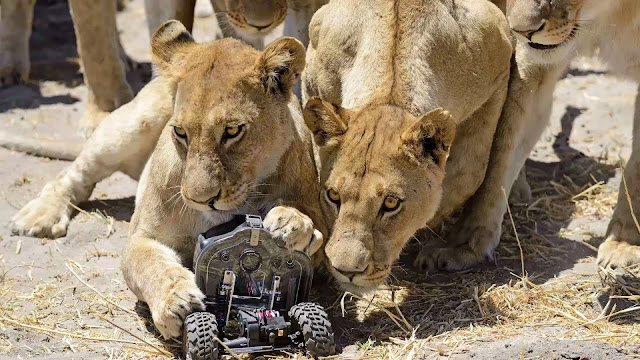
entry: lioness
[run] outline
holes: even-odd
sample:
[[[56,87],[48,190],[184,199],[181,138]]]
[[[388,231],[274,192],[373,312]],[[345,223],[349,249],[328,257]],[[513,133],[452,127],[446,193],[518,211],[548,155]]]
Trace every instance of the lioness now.
[[[127,284],[139,299],[148,303],[155,325],[165,338],[179,336],[184,317],[193,310],[203,308],[203,295],[195,284],[194,275],[189,269],[198,234],[231,218],[234,214],[251,212],[266,213],[265,227],[276,236],[281,237],[290,248],[314,253],[321,247],[324,229],[318,199],[317,175],[311,149],[311,135],[304,125],[298,101],[291,91],[305,65],[305,50],[300,42],[292,38],[283,38],[272,43],[262,53],[237,40],[225,39],[206,44],[196,44],[181,23],[171,20],[158,29],[153,38],[153,60],[160,77],[167,82],[175,99],[171,118],[162,131],[156,147],[143,173],[138,191],[136,207],[129,230],[129,240],[123,255],[122,268]]]
[[[96,183],[117,171],[121,171],[136,179],[140,176],[143,167],[155,145],[161,129],[171,115],[172,101],[163,79],[155,79],[144,87],[132,102],[126,104],[109,115],[96,129],[79,154],[64,143],[34,141],[30,139],[0,134],[0,143],[25,152],[75,159],[73,163],[59,174],[56,179],[46,184],[38,197],[32,200],[12,218],[11,226],[14,233],[33,236],[61,237],[65,235],[73,209],[72,204],[77,204],[88,199]],[[253,19],[275,19],[281,22],[276,16],[284,11],[282,0],[270,0],[262,3],[264,8],[253,2],[231,1],[217,4],[230,11],[229,16],[239,17],[247,21]],[[290,25],[289,30],[301,29],[305,33],[312,12],[322,4],[324,0],[291,0],[289,14],[301,12],[292,19],[298,19],[298,27]],[[149,14],[150,25],[172,14],[180,8],[176,0],[164,0],[146,3],[146,10]],[[255,39],[268,33],[264,30],[255,35],[249,28],[244,31]],[[229,26],[223,27],[229,31],[235,31]],[[91,5],[80,1],[85,8]],[[111,75],[100,71],[100,76]],[[79,13],[74,15],[74,19],[83,15]],[[19,13],[26,16],[24,9]],[[241,22],[233,26],[243,26]],[[88,37],[92,32],[85,32]],[[263,5],[271,2],[271,6]]]
[[[509,94],[498,130],[485,182],[471,202],[469,208],[479,236],[484,240],[479,244],[496,244],[500,236],[500,227],[505,209],[501,187],[509,189],[518,172],[547,124],[551,109],[555,84],[574,57],[581,54],[591,55],[597,47],[601,60],[608,64],[612,73],[640,82],[640,2],[636,0],[603,1],[593,0],[508,0],[506,9],[509,24],[518,41]],[[622,183],[617,205],[608,228],[606,241],[599,247],[597,263],[601,266],[618,267],[640,263],[640,236]],[[640,96],[636,100],[632,153],[624,173],[633,209],[640,210],[640,141]],[[477,247],[476,252],[489,252],[489,248]]]
[[[464,203],[482,183],[496,127],[507,92],[512,51],[509,30],[504,16],[497,7],[485,0],[467,0],[452,2],[444,0],[376,0],[365,2],[354,0],[334,0],[316,12],[310,25],[310,39],[303,81],[305,120],[312,130],[319,149],[322,203],[331,231],[325,249],[330,270],[341,285],[355,291],[364,291],[375,287],[385,280],[405,243],[417,230],[439,222]],[[432,248],[426,248],[418,257],[418,262],[432,261]],[[460,251],[465,259],[476,256],[468,246]],[[432,110],[441,107],[449,111]]]

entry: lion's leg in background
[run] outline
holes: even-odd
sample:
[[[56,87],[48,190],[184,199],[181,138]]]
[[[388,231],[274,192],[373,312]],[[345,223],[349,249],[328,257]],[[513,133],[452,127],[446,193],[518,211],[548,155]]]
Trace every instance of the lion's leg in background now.
[[[106,115],[132,99],[133,93],[126,81],[126,74],[124,65],[120,57],[120,48],[115,18],[116,8],[116,2],[109,0],[92,1],[78,0],[70,0],[69,3],[73,20],[77,43],[84,74],[84,79],[88,89],[88,98],[87,107],[81,123],[81,130],[87,137]]]
[[[524,165],[523,165],[518,175],[511,188],[509,195],[509,203],[527,203],[531,200],[532,192],[526,176],[526,170]]]
[[[0,0],[0,87],[26,81],[29,76],[30,69],[29,46],[29,38],[32,30],[33,10],[35,4],[35,0]]]
[[[497,87],[497,91],[478,109],[457,128],[455,140],[452,145],[446,167],[445,176],[443,183],[443,196],[440,206],[436,215],[429,225],[436,226],[440,224],[456,210],[461,208],[480,186],[483,178],[479,174],[485,174],[497,125],[507,93],[507,87],[510,73],[506,72]],[[438,261],[437,254],[444,248],[460,245],[460,241],[453,243],[434,238],[430,229],[424,229],[415,234],[420,240],[432,240],[423,242],[423,249],[414,261],[416,266],[424,269],[433,267],[434,262]],[[447,261],[457,267],[475,260],[475,256],[470,256],[471,251],[455,251]]]
[[[19,234],[42,237],[57,237],[64,236],[73,210],[72,204],[78,204],[88,199],[97,183],[117,171],[121,171],[136,179],[139,177],[146,162],[157,142],[160,132],[172,114],[173,101],[170,86],[163,78],[156,78],[146,85],[133,100],[114,111],[100,124],[85,145],[78,158],[52,181],[47,184],[36,199],[32,200],[12,218],[12,231]]]
[[[180,21],[190,33],[192,31],[194,16],[194,12],[196,0],[145,0],[144,4],[148,28],[151,37],[157,28],[165,22],[172,19],[176,19]]]
[[[475,194],[468,200],[458,221],[453,227],[446,242],[451,245],[462,244],[459,248],[442,249],[432,256],[431,266],[448,270],[458,270],[472,266],[488,258],[492,258],[494,250],[499,243],[503,217],[506,210],[506,203],[502,189],[508,194],[526,159],[548,123],[553,99],[553,92],[557,81],[567,64],[562,64],[557,67],[520,64],[512,64],[512,69],[509,90],[496,131],[487,170],[482,184]]]
[[[640,263],[640,230],[636,222],[640,208],[640,86],[635,101],[632,152],[630,158],[624,170],[624,180],[620,186],[617,204],[613,216],[609,225],[605,242],[601,244],[598,250],[598,257],[597,261],[599,266],[615,268],[627,266]]]

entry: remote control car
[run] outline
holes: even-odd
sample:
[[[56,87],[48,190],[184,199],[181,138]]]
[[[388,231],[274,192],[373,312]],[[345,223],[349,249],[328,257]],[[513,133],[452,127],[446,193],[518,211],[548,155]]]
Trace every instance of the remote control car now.
[[[335,352],[334,335],[327,315],[320,305],[308,301],[313,274],[313,266],[309,257],[303,252],[287,250],[285,243],[275,238],[263,228],[260,216],[247,215],[235,218],[230,222],[214,228],[199,236],[194,256],[194,270],[197,284],[205,295],[206,311],[192,313],[184,320],[183,339],[183,348],[186,359],[217,359],[220,354],[228,353],[229,349],[235,353],[245,353],[262,352],[295,348],[306,348],[314,357],[331,355]]]

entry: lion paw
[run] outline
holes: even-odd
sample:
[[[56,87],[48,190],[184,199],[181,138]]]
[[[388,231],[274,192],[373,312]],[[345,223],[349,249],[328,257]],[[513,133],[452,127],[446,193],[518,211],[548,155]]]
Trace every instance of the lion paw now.
[[[182,327],[185,317],[195,311],[200,311],[205,309],[203,301],[205,297],[195,282],[195,278],[192,272],[184,268],[179,268],[179,275],[175,275],[170,287],[165,291],[161,292],[158,300],[149,302],[153,320],[156,327],[162,336],[166,339],[180,336],[182,332]]]
[[[509,196],[509,203],[517,203],[521,204],[530,202],[532,197],[532,191],[528,182],[523,168],[518,177],[512,186]]]
[[[26,82],[28,78],[30,69],[30,62],[28,48],[20,49],[5,49],[4,46],[0,46],[0,87],[5,86],[22,83]]]
[[[56,238],[65,236],[69,222],[71,210],[68,197],[62,195],[58,193],[51,187],[45,186],[42,192],[37,198],[32,200],[17,213],[11,220],[11,226],[13,234],[37,237],[45,237]]]
[[[80,126],[78,131],[80,135],[87,139],[88,139],[93,132],[100,123],[105,117],[109,115],[109,112],[105,112],[98,109],[97,106],[92,106],[88,105],[87,109],[82,117],[80,122]]]
[[[422,270],[428,270],[433,269],[449,271],[458,271],[470,268],[484,261],[493,259],[493,252],[499,243],[500,233],[500,228],[498,225],[494,231],[484,226],[476,226],[469,224],[472,222],[464,222],[452,230],[445,242],[452,247],[444,248],[425,247],[416,258],[413,265]]]
[[[633,265],[640,264],[640,246],[630,244],[629,242],[617,240],[615,236],[612,235],[598,247],[597,265],[604,268],[616,269],[626,267]]]
[[[313,222],[309,217],[293,207],[283,206],[277,206],[269,211],[263,222],[265,229],[272,233],[274,237],[283,240],[286,244],[289,250],[306,251],[310,256],[320,249],[323,239],[322,234],[314,228]]]
[[[414,266],[423,271],[429,270],[456,271],[464,270],[474,266],[483,261],[483,257],[478,257],[473,250],[467,246],[463,246],[455,248],[423,248],[414,261]]]

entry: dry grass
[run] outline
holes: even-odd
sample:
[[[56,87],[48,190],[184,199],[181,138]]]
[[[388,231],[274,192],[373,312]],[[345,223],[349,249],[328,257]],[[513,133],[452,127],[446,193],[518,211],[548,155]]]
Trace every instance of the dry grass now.
[[[394,274],[397,279],[393,285],[366,298],[347,293],[324,302],[334,320],[336,335],[341,345],[349,345],[341,359],[413,359],[421,356],[446,358],[469,350],[475,345],[520,334],[532,334],[549,338],[605,342],[623,348],[640,342],[640,268],[628,268],[623,275],[607,270],[582,274],[575,272],[557,276],[557,270],[545,272],[545,268],[569,269],[574,263],[593,261],[595,243],[588,227],[567,228],[573,218],[586,218],[595,221],[610,217],[617,198],[616,191],[598,179],[598,171],[579,173],[574,176],[557,176],[550,182],[547,171],[531,168],[528,175],[534,191],[534,201],[528,205],[515,205],[510,209],[513,220],[505,216],[501,245],[497,251],[498,266],[450,275],[431,275],[417,282],[415,272],[398,267]],[[55,276],[56,281],[41,283],[31,281],[27,287],[22,279],[31,279],[32,264],[0,271],[0,330],[28,334],[28,343],[12,341],[17,337],[0,335],[0,354],[25,353],[36,356],[63,352],[82,353],[100,353],[112,359],[173,358],[179,349],[178,342],[163,342],[144,319],[134,311],[134,299],[130,293],[118,290],[124,287],[121,277],[109,279],[112,291],[100,291],[92,281],[102,270],[88,268],[69,260],[65,270]],[[112,233],[113,219],[103,215],[86,214],[104,222],[108,236]],[[305,359],[301,353],[282,353],[267,357]],[[96,248],[87,258],[118,255],[101,252]],[[588,257],[570,257],[578,248],[587,251]],[[610,296],[603,306],[598,302],[604,295]],[[620,309],[619,301],[625,301],[628,306]],[[576,174],[571,168],[563,173]],[[584,238],[573,241],[569,237]]]
[[[173,358],[172,350],[176,349],[169,344],[161,343],[156,336],[148,331],[135,311],[118,304],[124,301],[131,302],[131,299],[113,294],[103,294],[94,288],[75,271],[85,272],[81,266],[71,260],[67,264],[68,273],[62,273],[57,276],[61,281],[37,284],[34,288],[26,289],[10,277],[20,271],[29,271],[28,267],[4,269],[2,273],[7,274],[0,279],[0,328],[3,332],[8,330],[46,334],[37,341],[29,341],[27,345],[12,343],[9,337],[0,336],[0,353],[9,353],[19,347],[30,347],[29,355],[43,355],[60,352],[102,352],[110,358],[125,359],[138,359],[152,355],[155,358]],[[49,336],[56,340],[48,341]]]

